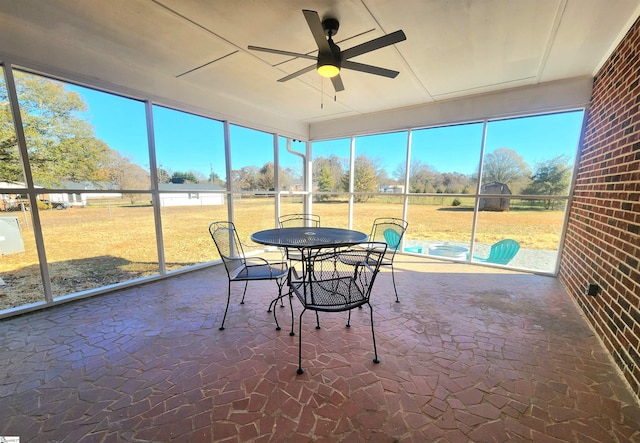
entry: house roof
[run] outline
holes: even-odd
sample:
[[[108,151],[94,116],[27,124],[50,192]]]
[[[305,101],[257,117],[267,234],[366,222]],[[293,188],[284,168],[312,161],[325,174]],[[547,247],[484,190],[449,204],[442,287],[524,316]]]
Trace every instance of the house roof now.
[[[159,183],[158,186],[159,191],[175,191],[194,192],[217,191],[224,191],[225,189],[220,186],[216,184],[210,183],[180,183],[182,184],[174,183]]]

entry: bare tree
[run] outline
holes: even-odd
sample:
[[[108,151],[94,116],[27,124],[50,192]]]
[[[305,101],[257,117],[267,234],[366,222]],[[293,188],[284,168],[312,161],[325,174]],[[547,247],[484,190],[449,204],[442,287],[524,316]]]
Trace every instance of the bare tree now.
[[[521,156],[511,149],[507,148],[499,148],[486,155],[484,161],[482,183],[484,184],[494,182],[506,184],[511,188],[512,192],[518,191],[517,188],[525,184],[528,180],[530,173],[530,168]]]

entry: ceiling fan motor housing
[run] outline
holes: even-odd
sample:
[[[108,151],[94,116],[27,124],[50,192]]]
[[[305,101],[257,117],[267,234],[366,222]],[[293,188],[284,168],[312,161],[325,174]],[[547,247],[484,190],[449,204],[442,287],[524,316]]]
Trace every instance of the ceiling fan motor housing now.
[[[339,27],[339,22],[337,19],[331,18],[327,18],[322,21],[322,27],[325,33],[329,38],[337,34]]]

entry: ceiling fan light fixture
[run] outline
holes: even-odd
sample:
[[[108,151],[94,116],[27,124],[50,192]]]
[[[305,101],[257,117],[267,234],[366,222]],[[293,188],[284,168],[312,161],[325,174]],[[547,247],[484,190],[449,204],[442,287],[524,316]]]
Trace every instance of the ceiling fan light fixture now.
[[[322,64],[318,63],[317,70],[318,74],[322,76],[323,77],[330,78],[334,77],[340,73],[340,68],[331,63]]]
[[[318,55],[317,66],[317,73],[323,77],[330,78],[337,76],[340,72],[341,66],[341,61],[339,55],[339,47],[338,50],[335,54],[333,53],[322,53],[322,52]]]

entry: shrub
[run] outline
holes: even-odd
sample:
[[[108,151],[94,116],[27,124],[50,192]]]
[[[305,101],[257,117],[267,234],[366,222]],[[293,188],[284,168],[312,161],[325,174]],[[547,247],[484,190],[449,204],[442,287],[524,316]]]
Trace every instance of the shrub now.
[[[454,206],[459,206],[461,205],[461,201],[457,198],[456,198],[452,201],[451,205]]]

